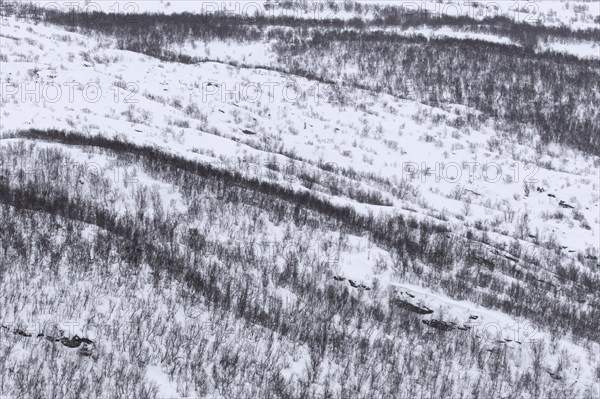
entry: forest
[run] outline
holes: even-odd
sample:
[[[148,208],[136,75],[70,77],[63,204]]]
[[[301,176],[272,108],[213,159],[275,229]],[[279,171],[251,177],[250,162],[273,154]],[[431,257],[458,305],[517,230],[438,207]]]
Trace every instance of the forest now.
[[[43,267],[43,279],[59,288],[79,279],[93,282],[94,292],[83,286],[67,292],[59,303],[44,305],[41,293],[34,293],[32,317],[45,306],[63,307],[73,300],[73,311],[107,290],[120,292],[124,281],[139,284],[145,279],[158,290],[153,294],[168,302],[171,282],[176,281],[185,300],[174,305],[193,313],[198,307],[212,313],[220,331],[234,331],[215,341],[208,338],[214,331],[200,329],[196,323],[169,322],[173,314],[153,317],[152,302],[138,302],[136,316],[127,316],[127,305],[118,312],[131,321],[96,337],[93,360],[112,373],[87,374],[81,361],[62,368],[48,378],[27,371],[31,366],[52,367],[41,360],[62,348],[38,343],[22,364],[7,363],[9,347],[3,347],[0,362],[2,392],[24,391],[33,396],[51,393],[65,397],[98,397],[115,396],[156,397],[156,387],[144,381],[140,370],[157,360],[170,370],[180,393],[218,391],[232,398],[250,395],[285,397],[362,396],[392,397],[398,395],[456,395],[467,382],[482,397],[491,397],[501,386],[515,395],[571,397],[573,391],[541,368],[542,359],[552,351],[541,342],[530,347],[534,365],[513,375],[506,365],[514,361],[513,354],[500,344],[494,350],[488,347],[496,339],[469,332],[470,325],[442,333],[433,333],[440,323],[423,324],[415,311],[399,302],[394,293],[374,286],[370,292],[331,280],[331,264],[303,249],[311,245],[303,231],[310,231],[319,245],[337,245],[343,251],[346,234],[367,234],[374,242],[398,253],[397,270],[431,284],[440,284],[444,291],[513,314],[525,315],[558,335],[567,332],[583,339],[598,340],[598,304],[590,300],[587,312],[560,298],[597,292],[600,281],[581,270],[570,270],[556,264],[555,271],[564,277],[563,291],[551,293],[539,280],[541,270],[531,267],[544,260],[532,258],[527,269],[513,265],[502,256],[492,257],[481,248],[438,227],[409,219],[373,219],[313,198],[194,164],[156,150],[99,137],[85,137],[74,132],[26,131],[20,141],[5,144],[0,192],[2,286],[0,304],[20,304],[19,291],[5,289],[10,282],[24,288],[30,283],[19,276]],[[69,146],[116,158],[120,162],[134,162],[157,179],[177,186],[189,209],[180,215],[167,208],[149,187],[136,187],[136,206],[123,214],[96,198],[83,195],[78,175],[65,176],[64,164],[69,162]],[[269,223],[286,226],[294,252],[273,252],[267,256],[242,250],[250,230],[257,239]],[[276,365],[305,346],[311,355],[308,377],[291,383],[281,378]],[[207,252],[207,239],[222,230],[231,232],[232,222],[239,225],[235,236]],[[273,286],[284,287],[303,301],[284,301],[271,290]],[[465,369],[478,368],[478,383],[450,366],[458,360]],[[101,342],[110,336],[124,351],[111,355]],[[98,188],[112,184],[105,176],[84,180]],[[461,257],[465,264],[454,279],[447,273]],[[324,364],[334,362],[347,371],[331,375]],[[30,144],[32,139],[64,145],[63,149]],[[65,386],[60,380],[79,375],[79,386]],[[521,282],[507,285],[498,274],[516,276]],[[82,232],[92,225],[99,229],[91,239]],[[514,301],[502,301],[500,292],[510,293]],[[336,231],[337,240],[326,239],[327,231]],[[87,328],[105,328],[99,319]],[[67,232],[66,241],[51,238]],[[19,339],[10,334],[2,337],[9,342]],[[419,266],[421,261],[433,266],[427,270]],[[552,249],[545,267],[552,266]]]
[[[0,77],[4,91],[0,103],[0,398],[263,399],[377,398],[596,399],[600,391],[600,250],[596,243],[600,229],[600,107],[600,59],[549,50],[551,43],[587,45],[600,40],[600,29],[532,24],[504,16],[445,15],[384,4],[330,1],[317,3],[302,1],[264,2],[265,14],[62,12],[52,7],[2,1]],[[238,87],[285,87],[288,83],[301,94],[293,101],[269,94],[254,102],[238,94]],[[52,101],[29,88],[52,87],[70,81],[77,89]],[[88,85],[94,87],[99,98],[85,97]]]
[[[100,33],[115,39],[118,48],[142,53],[169,61],[193,63],[210,61],[205,58],[200,59],[171,49],[189,41],[233,40],[243,43],[274,39],[278,63],[274,65],[247,65],[290,73],[325,82],[337,82],[342,87],[360,87],[430,104],[453,103],[469,106],[484,112],[488,116],[514,124],[510,132],[518,138],[523,128],[533,128],[545,142],[561,143],[594,155],[600,155],[600,110],[594,105],[600,102],[600,61],[583,59],[559,53],[534,51],[535,43],[565,36],[587,40],[599,40],[600,29],[578,31],[519,23],[498,17],[480,22],[464,17],[414,15],[400,12],[395,8],[383,8],[372,22],[360,21],[365,26],[352,26],[353,22],[333,18],[308,20],[282,16],[211,14],[147,14],[117,16],[106,13],[61,13],[51,9],[28,8],[24,6],[13,11],[18,17],[57,24],[69,29]],[[411,26],[452,26],[458,24],[483,32],[502,34],[507,31],[524,38],[511,37],[515,43],[529,42],[522,46],[491,43],[478,40],[428,39],[420,35],[403,35],[382,29],[395,26],[405,29]],[[415,92],[420,94],[415,98],[409,97]]]

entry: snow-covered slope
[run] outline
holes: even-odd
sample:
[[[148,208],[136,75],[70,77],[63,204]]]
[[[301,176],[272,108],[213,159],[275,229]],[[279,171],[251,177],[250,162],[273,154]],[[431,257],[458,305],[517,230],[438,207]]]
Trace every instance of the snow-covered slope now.
[[[371,21],[376,18],[385,18],[385,7],[397,8],[399,16],[410,17],[422,13],[417,27],[406,28],[390,24],[377,25],[376,29],[411,35],[416,34],[433,37],[468,38],[498,43],[522,45],[503,34],[496,34],[475,32],[455,24],[451,26],[428,26],[428,17],[465,17],[476,21],[488,18],[503,17],[518,24],[526,24],[539,27],[566,28],[576,31],[591,31],[600,29],[600,6],[598,2],[559,1],[499,2],[488,1],[464,2],[449,0],[430,0],[418,2],[396,1],[367,1],[343,2],[295,1],[291,2],[249,1],[177,0],[173,1],[155,0],[136,2],[121,0],[110,2],[95,2],[84,0],[59,2],[48,0],[35,1],[27,0],[5,1],[2,20],[6,23],[15,10],[15,5],[29,4],[33,6],[27,17],[35,21],[44,11],[79,12],[86,13],[91,21],[97,12],[111,14],[117,20],[132,24],[139,23],[135,15],[141,13],[173,15],[180,13],[200,14],[204,15],[223,14],[242,17],[257,16],[268,18],[294,18],[327,22],[356,20]],[[552,37],[537,45],[537,51],[542,52],[550,51],[567,54],[586,59],[600,59],[600,49],[595,41],[561,37]],[[258,51],[247,51],[249,57],[259,59],[264,54],[259,48]]]
[[[246,0],[242,1],[182,0],[148,0],[137,2],[122,0],[107,2],[97,2],[82,0],[66,1],[38,0],[34,2],[41,8],[52,8],[66,11],[77,10],[88,12],[100,11],[114,13],[132,14],[145,12],[170,14],[186,12],[193,13],[206,13],[225,12],[240,15],[292,16],[296,18],[339,19],[350,19],[356,17],[368,18],[373,16],[373,7],[399,6],[407,13],[414,13],[418,11],[425,11],[435,15],[464,16],[480,19],[497,16],[504,16],[520,22],[550,26],[567,26],[577,29],[599,28],[596,19],[600,14],[599,2],[591,1],[540,0],[529,1],[499,2],[486,0],[469,2],[450,0],[429,0],[414,2],[399,0],[360,0],[355,2],[364,6],[361,10],[357,11],[350,7],[351,2],[336,1],[328,2],[302,0],[293,2],[259,1]],[[31,0],[15,0],[19,2],[27,2]]]
[[[432,212],[464,225],[479,223],[506,237],[515,234],[515,222],[526,212],[529,216],[528,231],[539,239],[554,237],[559,245],[580,251],[598,244],[600,224],[598,213],[598,175],[597,159],[566,149],[548,147],[537,150],[530,145],[500,145],[491,121],[457,127],[477,111],[449,104],[437,109],[409,101],[359,90],[345,92],[347,106],[340,104],[332,85],[257,68],[237,68],[217,61],[191,65],[166,63],[135,53],[110,49],[74,34],[63,34],[38,25],[34,32],[26,24],[15,23],[3,30],[2,44],[9,62],[3,63],[3,111],[2,130],[5,134],[24,127],[74,129],[90,134],[117,136],[139,144],[153,144],[187,157],[236,166],[241,158],[253,166],[247,173],[264,174],[265,165],[273,161],[283,166],[297,159],[299,169],[315,170],[318,163],[327,163],[337,169],[352,169],[359,173],[377,175],[396,183],[403,180],[418,189],[418,195],[405,200],[394,198],[395,207],[415,207],[423,213]],[[233,44],[229,56],[242,56]],[[575,208],[560,207],[560,200]]]
[[[441,272],[422,259],[403,260],[373,232],[344,231],[332,221],[292,222],[256,205],[238,205],[218,188],[204,192],[173,172],[128,154],[66,144],[49,135],[47,141],[19,135],[31,130],[65,129],[86,137],[100,136],[139,146],[152,146],[164,153],[314,196],[337,206],[351,206],[358,214],[436,223],[452,241],[465,241],[465,253],[484,246],[482,252],[509,259],[512,270],[529,271],[556,289],[548,289],[548,301],[582,300],[581,311],[598,308],[598,295],[580,287],[581,298],[568,298],[578,277],[557,273],[557,265],[597,278],[600,241],[600,159],[556,144],[543,144],[535,134],[518,142],[477,110],[451,103],[435,107],[354,87],[322,82],[258,67],[278,62],[271,43],[212,42],[188,51],[211,59],[197,64],[168,63],[142,54],[117,49],[112,39],[91,37],[8,17],[0,35],[1,55],[0,150],[3,171],[15,173],[1,182],[12,190],[27,190],[27,181],[58,187],[65,183],[69,197],[107,207],[118,217],[157,220],[156,235],[148,240],[157,252],[173,262],[178,252],[194,246],[188,236],[194,228],[222,247],[198,261],[198,281],[209,281],[208,269],[235,276],[238,287],[215,286],[216,292],[242,291],[244,279],[268,300],[247,301],[252,310],[226,310],[214,292],[200,299],[192,292],[204,283],[189,286],[163,276],[159,258],[127,271],[116,255],[94,263],[85,273],[73,265],[77,251],[59,263],[42,254],[26,269],[4,253],[3,273],[0,321],[8,330],[29,323],[56,323],[71,336],[85,336],[95,341],[93,356],[43,347],[9,332],[0,345],[12,368],[24,373],[28,361],[51,375],[53,369],[75,369],[90,384],[107,369],[120,368],[97,385],[110,395],[173,397],[232,397],[236,394],[264,394],[245,370],[232,371],[240,358],[271,374],[270,391],[292,387],[322,398],[329,389],[335,397],[366,397],[369,389],[360,385],[370,378],[369,388],[385,383],[351,368],[363,361],[389,376],[398,366],[409,379],[424,376],[417,384],[405,384],[397,397],[443,392],[444,383],[424,382],[443,374],[454,384],[445,391],[456,395],[464,387],[476,387],[478,378],[493,375],[493,364],[520,384],[534,378],[547,395],[593,397],[599,390],[600,344],[572,328],[565,335],[532,321],[532,315],[511,313],[485,297],[491,292],[501,300],[512,301],[508,287],[519,282],[493,259],[489,268],[452,266]],[[301,333],[288,334],[281,321],[262,316],[281,304],[292,315],[311,318],[312,294],[335,296],[348,287],[356,319],[343,307],[325,324],[334,332],[371,343],[376,353],[412,348],[391,366],[364,353],[349,366],[331,343],[317,363],[315,343]],[[51,218],[48,206],[33,209],[41,237],[57,250],[76,229],[74,249],[102,241],[97,236],[113,234],[110,223],[95,226],[88,212],[71,228],[67,216]],[[370,307],[391,297],[402,308],[433,310],[419,317],[406,310],[390,324],[416,320],[418,335],[399,336]],[[255,264],[228,254],[252,240],[314,249],[295,267],[285,250],[248,245],[260,254]],[[472,297],[433,277],[461,280],[466,272],[504,284],[496,291],[493,283],[470,287]],[[447,353],[458,354],[464,342],[477,349],[443,363],[444,370],[433,371],[433,361],[416,373],[408,362]],[[139,2],[140,11],[185,11],[187,2]],[[303,274],[302,284],[281,283],[266,276],[272,269]],[[42,161],[53,160],[80,166],[77,180],[60,166],[58,179]],[[498,392],[498,397],[509,397],[516,392],[506,381],[484,392]],[[1,209],[4,216],[26,224],[27,214],[13,215],[18,203]],[[6,389],[11,395],[21,388],[13,370]],[[335,263],[323,262],[324,247],[335,246]],[[111,195],[90,196],[87,189],[104,185]],[[452,330],[442,339],[435,319]],[[360,356],[357,348],[348,343],[346,357]],[[341,386],[346,374],[351,376],[352,389]],[[295,318],[289,325],[311,328]],[[35,180],[47,172],[53,181]],[[76,398],[75,390],[56,393]],[[152,231],[144,220],[138,231]],[[130,320],[139,330],[126,330]],[[18,254],[19,241],[9,242]],[[43,356],[60,359],[48,364]]]

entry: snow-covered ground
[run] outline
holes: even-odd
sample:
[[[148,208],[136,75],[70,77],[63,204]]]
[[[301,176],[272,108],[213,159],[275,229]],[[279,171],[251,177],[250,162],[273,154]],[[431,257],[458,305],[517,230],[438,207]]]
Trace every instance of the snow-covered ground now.
[[[476,19],[498,16],[508,17],[517,22],[554,27],[566,27],[577,30],[596,29],[600,28],[600,2],[546,1],[534,1],[496,2],[490,1],[464,2],[452,0],[436,1],[431,0],[418,2],[402,1],[358,1],[366,6],[361,12],[347,11],[343,2],[309,1],[292,1],[285,8],[278,2],[272,3],[280,6],[267,6],[268,2],[251,0],[235,1],[191,0],[149,0],[140,2],[121,0],[109,2],[83,0],[58,2],[49,0],[12,0],[5,4],[31,3],[35,4],[33,15],[44,10],[74,11],[90,13],[99,12],[118,15],[145,13],[191,13],[212,14],[217,12],[243,16],[259,15],[269,17],[283,16],[297,18],[327,20],[361,18],[367,20],[373,17],[373,11],[369,7],[374,5],[402,7],[403,12],[409,15],[419,11],[425,11],[433,15],[466,16]],[[433,29],[428,27],[410,28],[406,30],[390,27],[378,27],[402,34],[418,34],[430,37],[468,38],[506,44],[514,44],[509,38],[490,34],[467,32],[457,28],[444,27],[439,29]],[[596,43],[583,41],[569,41],[552,39],[550,43],[539,44],[538,51],[555,51],[583,58],[600,59],[600,49]],[[196,43],[180,49],[183,53],[213,55],[217,50],[213,45]],[[268,59],[263,49],[246,47],[244,60],[250,63],[255,60],[261,60],[263,65]],[[6,5],[2,20],[5,25],[10,21],[10,7]],[[124,21],[135,23],[134,17]]]
[[[524,1],[481,1],[431,0],[417,1],[395,0],[357,0],[366,7],[359,13],[348,11],[343,1],[305,0],[289,1],[286,7],[277,6],[286,2],[246,0],[237,1],[225,0],[149,0],[139,1],[117,0],[109,2],[85,0],[62,1],[44,0],[13,0],[6,3],[27,2],[35,4],[41,9],[52,9],[65,11],[78,10],[91,13],[96,11],[125,14],[148,13],[207,13],[224,12],[234,15],[289,16],[298,18],[319,19],[350,19],[355,17],[368,18],[373,16],[371,6],[377,5],[381,7],[390,6],[401,7],[406,14],[424,11],[434,15],[467,16],[478,19],[489,17],[504,16],[520,22],[550,26],[566,26],[576,29],[598,28],[598,24],[595,20],[600,14],[600,2],[592,1],[542,0]]]
[[[542,145],[537,137],[531,137],[532,146],[513,142],[507,137],[500,143],[492,121],[455,128],[476,110],[451,103],[436,109],[410,100],[354,89],[345,91],[347,106],[334,101],[335,86],[250,66],[276,60],[268,42],[245,46],[233,43],[213,42],[181,50],[213,60],[193,65],[168,63],[140,54],[116,49],[109,40],[92,38],[51,27],[7,18],[1,29],[0,46],[3,57],[1,70],[0,135],[7,136],[25,129],[66,129],[89,135],[101,134],[141,145],[152,145],[185,158],[239,170],[269,180],[266,164],[295,165],[289,172],[276,174],[275,180],[299,190],[306,190],[297,177],[299,168],[314,170],[320,162],[358,172],[360,178],[336,176],[347,184],[379,191],[393,206],[368,205],[318,188],[311,189],[335,203],[352,205],[364,213],[409,215],[447,225],[458,236],[478,226],[487,227],[494,242],[506,250],[514,240],[541,254],[536,242],[555,241],[564,251],[563,257],[575,260],[577,255],[597,254],[600,246],[600,159],[555,145]],[[467,301],[455,300],[428,287],[405,281],[390,269],[382,270],[378,261],[393,262],[388,252],[371,244],[367,237],[350,235],[335,273],[370,286],[376,279],[382,286],[393,288],[408,301],[440,312],[446,320],[471,326],[468,333],[486,336],[491,350],[501,344],[515,352],[515,358],[526,357],[527,339],[553,341],[550,332],[533,329],[526,321]],[[598,382],[592,366],[598,363],[599,344],[575,342],[566,336],[555,341],[554,353],[566,352],[570,360],[563,370],[567,383],[589,388]],[[589,17],[599,3],[584,3],[590,11],[575,12],[578,2],[532,2],[545,16],[544,23],[551,25],[562,23],[578,28],[594,26]],[[153,186],[165,202],[178,209],[186,208],[183,199],[169,187],[141,171],[136,171],[134,185],[120,186],[120,197],[129,199],[114,205],[123,212],[133,205],[137,185]],[[147,295],[133,298],[119,292],[100,301],[96,316],[104,323],[112,322],[102,317],[116,307],[119,318],[132,317],[124,309],[161,296],[158,289],[151,287],[150,277],[142,278],[149,286],[136,292]],[[197,1],[146,1],[134,3],[137,12],[177,12],[197,10]],[[80,164],[95,165],[108,177],[119,169],[111,158],[70,148],[67,153]],[[154,365],[148,369],[149,377],[160,386],[160,396],[178,396],[177,385],[164,369]],[[443,29],[433,32],[414,28],[414,33],[465,38],[482,38]],[[304,372],[301,360],[288,364],[287,377]],[[388,179],[401,195],[395,195],[371,175]],[[567,44],[552,43],[548,49],[580,52]],[[279,241],[285,232],[271,225],[271,241]],[[581,54],[598,50],[596,43],[581,44]],[[558,368],[558,356],[550,357],[544,367],[551,370]],[[196,322],[180,312],[182,324]],[[163,303],[157,314],[170,317]],[[58,144],[36,144],[42,147],[68,148]],[[591,345],[593,357],[586,355],[586,345]],[[27,309],[21,315],[3,314],[16,319],[27,314]],[[126,4],[119,4],[119,12],[127,12]],[[4,145],[17,141],[9,138],[0,142]],[[484,39],[502,42],[499,38],[488,37]]]
[[[208,62],[192,65],[165,63],[140,54],[110,49],[71,33],[60,33],[49,27],[38,26],[33,30],[19,21],[3,28],[2,48],[8,59],[2,67],[2,131],[6,133],[25,127],[70,129],[122,137],[137,143],[158,145],[174,153],[201,160],[237,164],[240,157],[260,166],[274,160],[283,166],[290,161],[285,151],[292,151],[303,160],[313,163],[324,162],[397,181],[405,180],[418,187],[419,195],[408,202],[396,199],[396,206],[444,215],[461,224],[484,223],[498,233],[509,236],[515,233],[515,221],[524,213],[530,214],[528,231],[537,237],[554,238],[563,246],[580,251],[597,246],[600,232],[598,209],[599,174],[596,159],[570,150],[541,146],[541,153],[530,146],[516,144],[498,146],[495,129],[487,122],[476,128],[454,128],[451,123],[477,111],[449,105],[444,109],[436,109],[411,101],[359,91],[349,92],[350,103],[361,103],[359,108],[332,103],[330,95],[333,89],[330,85],[260,69],[234,67],[220,62]],[[241,45],[225,44],[214,57],[244,63],[244,49]],[[558,206],[561,200],[575,207],[574,211]],[[573,211],[581,214],[579,221],[573,219]],[[257,134],[248,136],[243,129]]]

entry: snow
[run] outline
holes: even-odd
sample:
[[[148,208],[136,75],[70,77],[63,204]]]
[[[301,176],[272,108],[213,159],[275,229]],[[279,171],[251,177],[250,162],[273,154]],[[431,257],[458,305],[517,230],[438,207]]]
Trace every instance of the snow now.
[[[1,47],[9,62],[3,62],[0,74],[2,93],[0,131],[5,134],[29,128],[57,128],[121,138],[140,145],[152,145],[186,158],[240,171],[266,180],[273,179],[265,165],[275,162],[281,167],[293,163],[314,171],[320,161],[365,174],[374,174],[398,183],[403,179],[415,187],[416,193],[395,199],[386,188],[367,176],[359,180],[339,177],[343,183],[379,191],[394,204],[390,207],[361,204],[342,196],[318,193],[334,203],[353,206],[363,213],[409,215],[448,226],[456,235],[463,235],[478,222],[488,226],[494,242],[507,246],[514,240],[531,245],[530,236],[518,236],[514,222],[527,213],[530,233],[541,238],[554,237],[565,250],[582,252],[600,247],[600,172],[597,158],[574,151],[549,145],[541,155],[532,146],[515,143],[498,146],[491,145],[497,134],[491,123],[460,130],[452,127],[449,122],[476,110],[448,103],[442,110],[406,100],[355,89],[346,94],[362,107],[342,106],[328,100],[332,86],[249,66],[276,62],[269,43],[241,44],[213,42],[198,46],[189,43],[180,51],[214,60],[192,65],[169,63],[135,53],[110,48],[110,43],[54,28],[11,19],[2,28]],[[443,293],[404,280],[390,268],[381,271],[379,263],[391,263],[389,252],[370,243],[368,237],[349,235],[333,272],[370,286],[376,280],[384,287],[414,295],[416,301],[444,315],[444,319],[472,325],[469,335],[497,331],[489,340],[492,347],[497,337],[514,341],[504,344],[519,353],[524,349],[516,340],[535,339],[552,340],[548,332],[535,330],[525,338],[521,335],[531,330],[526,321],[464,301],[453,300]],[[126,199],[114,206],[122,213],[133,206],[136,186],[154,186],[165,203],[184,211],[186,207],[180,195],[142,171],[137,170],[135,184],[122,187],[122,180],[112,181]],[[62,148],[79,165],[91,166],[105,177],[122,176],[120,169],[109,156],[62,145],[38,142],[38,148]],[[556,343],[578,359],[570,365],[568,381],[593,384],[594,378],[583,345],[564,337]],[[146,377],[157,384],[161,397],[177,397],[177,386],[159,366],[149,366]],[[182,12],[197,7],[197,2],[146,2],[134,3],[142,11]],[[490,35],[474,35],[445,28],[437,30],[413,29],[408,33],[509,42]],[[555,51],[568,51],[582,57],[599,50],[597,43],[553,43],[545,48]],[[572,13],[574,1],[568,10],[545,23],[569,22],[576,28],[591,26],[588,17]],[[305,372],[307,353],[290,362],[281,374],[289,380]],[[298,190],[307,190],[294,173],[277,172],[274,179]],[[565,9],[566,2],[551,1],[533,3],[546,15]],[[98,312],[105,312],[121,298],[116,294],[97,303]],[[574,210],[560,208],[560,199],[574,206],[587,222],[587,227],[574,219]],[[281,243],[284,231],[271,225],[269,240]],[[293,292],[280,288],[276,294],[289,303],[296,302]],[[184,112],[188,104],[198,106],[200,116]],[[139,300],[149,299],[152,291],[150,287],[143,288]],[[247,87],[260,88],[260,98],[248,94]],[[82,53],[107,62],[85,61]],[[57,97],[48,93],[57,85],[62,90]],[[524,195],[524,182],[531,184],[531,193]],[[255,136],[243,135],[242,128],[257,132]],[[187,316],[180,311],[175,317],[182,323]],[[226,64],[234,61],[247,66],[238,68]],[[17,140],[3,139],[0,144],[7,145]],[[470,315],[478,315],[477,322],[469,321]],[[72,40],[56,40],[58,34]],[[584,3],[592,9],[598,3]],[[334,233],[322,238],[335,239]],[[442,122],[432,121],[437,114]],[[119,12],[127,9],[119,3]]]
[[[29,39],[37,44],[25,48],[16,46],[13,40],[2,40],[3,53],[10,58],[1,71],[3,107],[2,131],[7,133],[21,127],[70,129],[76,126],[85,133],[121,137],[141,145],[156,145],[176,154],[226,167],[239,166],[248,173],[267,177],[266,163],[275,162],[283,167],[291,162],[288,156],[272,152],[280,145],[292,150],[304,161],[293,161],[310,171],[316,168],[306,163],[327,162],[339,168],[353,168],[359,172],[374,173],[393,180],[403,178],[418,187],[422,200],[416,204],[411,198],[410,207],[420,212],[444,211],[450,219],[458,222],[493,221],[501,216],[507,207],[516,211],[517,216],[523,211],[532,210],[530,230],[545,235],[556,233],[561,244],[578,251],[597,245],[600,232],[598,216],[598,171],[592,159],[574,151],[565,152],[552,159],[562,161],[551,170],[539,166],[538,156],[530,147],[515,144],[508,148],[490,149],[489,144],[495,133],[491,126],[483,124],[477,132],[462,132],[444,124],[434,125],[426,120],[436,114],[448,121],[473,110],[449,106],[448,111],[431,108],[414,102],[357,90],[349,93],[350,98],[362,98],[360,110],[329,102],[330,85],[260,69],[234,67],[216,62],[206,62],[194,65],[168,64],[132,52],[95,48],[95,42],[87,44],[75,33],[71,43],[53,41],[52,35],[60,32],[40,25],[30,33],[22,22],[8,25],[2,33],[22,40]],[[89,67],[76,55],[72,63],[62,62],[65,52],[77,54],[82,52],[119,60]],[[571,221],[569,210],[561,210],[558,200],[573,204],[585,217],[591,229],[582,229]],[[203,120],[195,119],[184,112],[188,104],[197,104]],[[499,223],[497,231],[512,234],[512,223]],[[14,54],[25,50],[32,61],[18,62]],[[567,217],[549,222],[546,216],[560,211]],[[527,197],[522,193],[525,180],[532,185],[533,192]],[[382,136],[397,143],[396,151],[385,144]],[[260,133],[255,136],[245,136],[240,129],[249,129]],[[466,197],[472,197],[469,213],[463,209]],[[292,187],[301,187],[295,179],[283,176]],[[396,199],[396,208],[407,207],[407,202]],[[36,68],[39,74],[30,78],[27,72]],[[545,193],[535,192],[536,186],[544,186]],[[425,115],[425,120],[415,119],[414,114]],[[114,87],[115,82],[126,82],[126,86]],[[388,210],[370,206],[376,213]],[[181,110],[172,105],[174,101],[181,103]],[[60,87],[60,97],[51,91]],[[482,195],[468,194],[464,188]],[[556,200],[547,196],[555,193]]]
[[[574,29],[598,28],[593,19],[600,14],[600,5],[596,2],[553,0],[541,0],[508,2],[486,1],[428,0],[411,2],[400,0],[359,0],[358,2],[366,5],[399,6],[408,14],[420,11],[426,11],[434,15],[467,16],[479,19],[497,16],[506,16],[518,22],[551,26],[568,26]],[[224,12],[233,15],[242,15],[289,16],[312,19],[350,19],[358,15],[345,11],[342,2],[337,1],[338,9],[330,9],[327,2],[309,0],[305,6],[300,1],[293,3],[290,8],[285,9],[265,7],[266,1],[243,0],[239,1],[225,0],[221,1],[207,0],[146,0],[138,2],[119,0],[108,2],[78,0],[68,1],[37,0],[32,2],[42,9],[52,9],[66,11],[76,10],[87,12],[101,11],[112,14],[159,13],[169,14],[186,12],[211,14],[217,12]],[[369,18],[371,13],[362,13],[360,17]],[[19,2],[31,2],[28,0],[15,0]]]

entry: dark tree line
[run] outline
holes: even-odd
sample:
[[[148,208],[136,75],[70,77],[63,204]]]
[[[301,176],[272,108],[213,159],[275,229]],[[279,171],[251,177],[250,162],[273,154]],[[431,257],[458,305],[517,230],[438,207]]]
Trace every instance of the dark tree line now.
[[[138,34],[144,33],[138,39],[144,40],[143,36],[150,36],[148,40],[166,43],[180,43],[188,39],[220,39],[233,38],[241,41],[261,39],[262,35],[269,27],[276,26],[308,30],[314,28],[344,30],[342,29],[393,28],[407,29],[417,27],[428,27],[432,28],[451,27],[481,33],[492,34],[507,37],[531,50],[538,43],[554,39],[596,41],[600,41],[600,29],[594,28],[572,30],[565,26],[548,26],[515,21],[507,17],[498,15],[477,20],[467,15],[457,16],[443,14],[439,15],[427,10],[408,10],[404,7],[393,6],[369,5],[354,2],[347,11],[353,11],[357,13],[356,17],[344,20],[324,12],[327,7],[319,3],[321,9],[312,9],[314,18],[306,17],[299,17],[293,13],[283,13],[270,12],[253,15],[240,15],[233,12],[216,12],[201,14],[184,13],[167,15],[147,13],[121,15],[96,11],[84,12],[78,11],[62,12],[50,7],[42,8],[34,4],[8,2],[2,10],[5,14],[93,31],[100,31],[129,41]],[[288,8],[300,12],[301,3],[293,2]],[[265,9],[279,8],[286,9],[285,1]],[[373,13],[367,20],[360,15],[368,9]],[[339,7],[334,3],[328,7],[335,12]],[[309,9],[303,10],[309,12],[315,3],[308,2]]]

